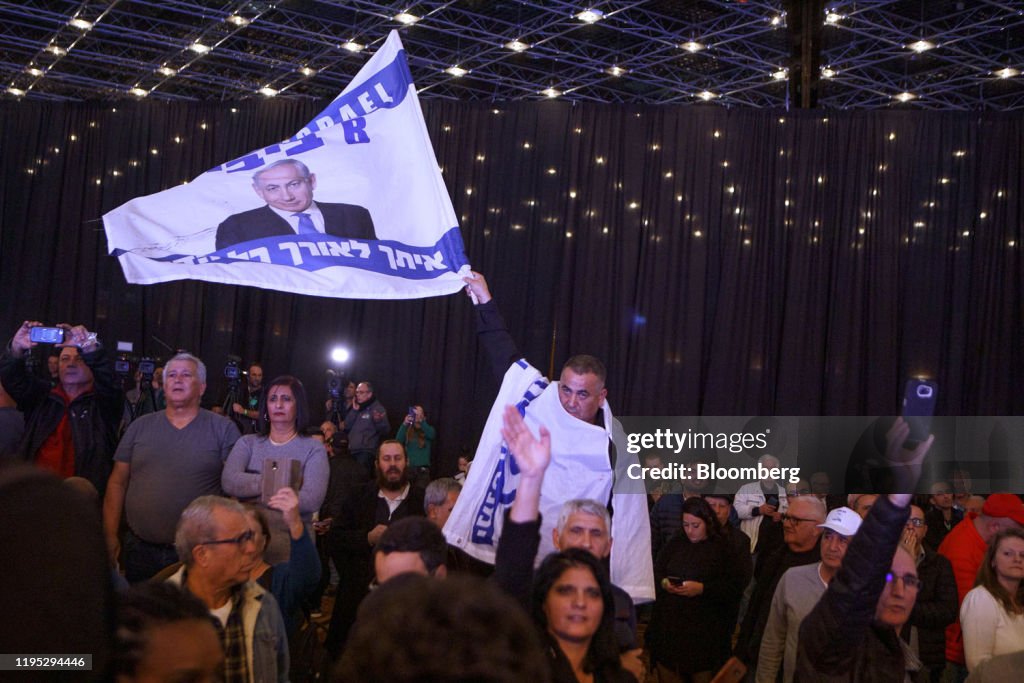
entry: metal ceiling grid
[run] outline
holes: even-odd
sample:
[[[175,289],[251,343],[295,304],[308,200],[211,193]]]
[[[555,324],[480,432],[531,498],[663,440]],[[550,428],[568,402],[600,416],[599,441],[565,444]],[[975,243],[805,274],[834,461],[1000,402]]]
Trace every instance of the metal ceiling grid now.
[[[495,101],[542,99],[551,95],[577,101],[656,104],[713,102],[729,106],[786,107],[791,103],[790,71],[800,64],[799,36],[788,27],[787,10],[807,6],[800,0],[596,0],[590,4],[568,0],[462,0],[407,2],[311,0],[0,0],[0,80],[5,99],[24,97],[59,100],[131,98],[233,100],[264,96],[330,98],[338,94],[392,28],[400,30],[421,97]],[[1024,106],[1019,70],[1024,70],[1024,3],[1005,0],[877,0],[870,2],[805,0],[815,3],[814,30],[822,48],[818,60],[826,77],[814,73],[818,107],[830,108],[1018,109]],[[396,18],[402,11],[417,18],[410,24]],[[583,10],[593,10],[590,24],[578,18]]]

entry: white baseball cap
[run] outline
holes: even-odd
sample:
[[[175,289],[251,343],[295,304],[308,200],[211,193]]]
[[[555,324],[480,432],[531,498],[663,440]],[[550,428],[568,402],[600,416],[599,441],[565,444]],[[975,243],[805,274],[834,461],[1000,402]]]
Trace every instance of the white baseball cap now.
[[[837,508],[829,512],[824,523],[817,525],[820,528],[827,528],[847,537],[855,535],[862,522],[862,518],[852,509],[846,506]]]

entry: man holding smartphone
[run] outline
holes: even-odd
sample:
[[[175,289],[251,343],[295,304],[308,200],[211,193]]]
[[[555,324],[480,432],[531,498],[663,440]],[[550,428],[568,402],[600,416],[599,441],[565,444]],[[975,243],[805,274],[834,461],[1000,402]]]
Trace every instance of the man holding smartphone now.
[[[117,427],[122,416],[123,394],[115,380],[113,367],[96,335],[81,325],[62,325],[47,329],[39,321],[25,321],[19,328],[0,359],[0,381],[25,415],[25,432],[16,450],[16,456],[63,477],[79,476],[88,479],[102,496],[112,467],[112,458],[116,445]],[[34,328],[46,329],[50,343],[55,343],[59,352],[59,381],[55,387],[29,372],[25,362],[32,348],[43,342],[33,341]]]

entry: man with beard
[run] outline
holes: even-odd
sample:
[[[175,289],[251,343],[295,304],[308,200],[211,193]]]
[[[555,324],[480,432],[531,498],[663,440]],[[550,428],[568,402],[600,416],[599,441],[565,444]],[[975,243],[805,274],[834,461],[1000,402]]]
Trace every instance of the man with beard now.
[[[424,515],[424,490],[409,483],[404,445],[394,439],[380,443],[375,462],[375,481],[369,482],[355,492],[343,507],[329,534],[329,548],[339,574],[339,587],[325,647],[333,658],[337,657],[354,620],[359,603],[367,593],[373,574],[372,560],[375,547],[390,524],[406,517]]]

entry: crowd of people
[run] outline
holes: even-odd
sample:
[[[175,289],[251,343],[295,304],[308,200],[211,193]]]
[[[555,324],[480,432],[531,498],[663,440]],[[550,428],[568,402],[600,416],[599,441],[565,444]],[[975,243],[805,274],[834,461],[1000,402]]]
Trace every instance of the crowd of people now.
[[[66,326],[53,377],[37,376],[27,364],[35,320],[21,325],[0,360],[0,505],[5,519],[45,516],[67,545],[54,550],[34,527],[5,529],[9,559],[2,605],[9,623],[0,639],[25,653],[90,648],[95,678],[248,681],[310,680],[327,674],[337,681],[504,681],[709,683],[722,669],[746,681],[1014,681],[1024,660],[1024,501],[1010,493],[973,496],[961,483],[931,482],[930,495],[914,496],[932,438],[907,446],[909,427],[895,418],[885,438],[893,492],[834,495],[825,472],[800,482],[750,481],[734,495],[661,482],[657,489],[621,494],[612,490],[615,451],[604,427],[609,416],[603,364],[589,355],[571,358],[555,383],[533,372],[510,340],[482,275],[467,279],[481,337],[503,382],[474,466],[462,461],[453,477],[433,477],[436,433],[421,405],[411,405],[395,430],[369,382],[351,383],[325,406],[325,420],[314,420],[302,381],[287,374],[263,382],[263,367],[249,366],[245,392],[216,412],[200,408],[207,368],[197,356],[181,351],[165,362],[150,410],[125,412],[126,401],[101,342],[84,326]],[[484,456],[488,427],[497,431],[495,457]],[[580,455],[591,460],[590,472],[570,464]]]

